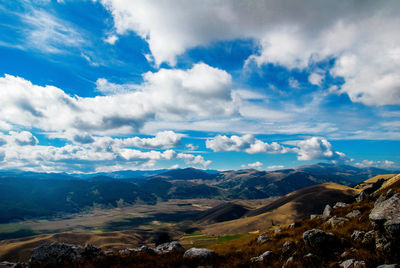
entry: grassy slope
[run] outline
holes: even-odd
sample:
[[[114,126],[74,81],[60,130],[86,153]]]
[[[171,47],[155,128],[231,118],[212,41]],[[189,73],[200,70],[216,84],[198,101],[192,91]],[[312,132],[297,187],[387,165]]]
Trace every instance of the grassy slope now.
[[[54,234],[42,235],[24,238],[0,241],[0,260],[17,261],[27,261],[29,258],[33,249],[42,244],[48,242],[60,242],[79,245],[84,245],[89,243],[104,249],[114,249],[130,247],[136,247],[141,239],[141,236],[132,231],[122,231],[118,232],[99,233],[81,232],[66,232]]]
[[[359,191],[349,187],[333,183],[324,184],[308,187],[289,194],[276,200],[270,204],[250,212],[248,217],[241,218],[236,220],[213,224],[206,226],[203,230],[204,233],[211,235],[233,234],[254,232],[266,230],[274,225],[281,225],[288,224],[294,221],[307,217],[311,214],[316,214],[321,212],[326,204],[333,204],[338,201],[350,201]]]

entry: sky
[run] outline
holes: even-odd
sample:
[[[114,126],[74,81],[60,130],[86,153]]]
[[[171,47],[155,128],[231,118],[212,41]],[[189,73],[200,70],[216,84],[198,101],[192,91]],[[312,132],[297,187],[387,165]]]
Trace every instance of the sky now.
[[[0,169],[45,172],[85,173],[194,167],[217,170],[252,168],[263,170],[274,170],[321,162],[400,170],[400,16],[400,1],[350,0],[325,1],[264,0],[169,0],[86,0],[18,0],[14,1],[0,0]]]

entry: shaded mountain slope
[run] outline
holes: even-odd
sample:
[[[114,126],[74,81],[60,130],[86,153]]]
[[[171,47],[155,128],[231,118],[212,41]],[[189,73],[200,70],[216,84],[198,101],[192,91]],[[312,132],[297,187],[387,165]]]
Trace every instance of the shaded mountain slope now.
[[[241,205],[229,202],[227,203],[221,204],[215,207],[201,213],[196,217],[199,219],[199,222],[207,224],[211,223],[227,221],[236,219],[240,218],[244,215],[249,211],[249,209]]]

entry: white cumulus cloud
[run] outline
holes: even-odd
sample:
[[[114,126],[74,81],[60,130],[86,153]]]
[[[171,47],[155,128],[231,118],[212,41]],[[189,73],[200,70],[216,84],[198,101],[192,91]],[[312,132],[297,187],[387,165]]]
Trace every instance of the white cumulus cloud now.
[[[161,119],[198,119],[233,115],[236,111],[236,107],[231,97],[231,77],[227,72],[202,63],[198,63],[188,70],[168,69],[162,69],[155,73],[149,72],[144,74],[144,83],[139,85],[118,85],[110,83],[103,79],[97,82],[100,91],[104,93],[112,93],[112,95],[89,97],[70,96],[60,89],[52,86],[38,86],[22,78],[9,75],[0,78],[0,105],[2,109],[0,120],[3,124],[13,124],[28,127],[34,127],[47,131],[58,131],[73,130],[91,133],[129,133],[139,131],[145,123],[156,118]]]
[[[267,143],[255,138],[253,135],[247,134],[242,136],[233,135],[230,137],[223,135],[218,135],[213,138],[206,140],[206,147],[216,152],[238,151],[242,151],[246,152],[250,154],[261,153],[287,153],[290,149],[279,144],[275,142]]]
[[[305,69],[320,61],[335,59],[335,64],[330,73],[334,76],[342,76],[345,82],[340,92],[348,94],[352,101],[372,105],[400,104],[400,79],[399,74],[400,36],[398,32],[400,21],[398,14],[400,7],[400,1],[361,1],[351,0],[325,1],[313,0],[309,1],[281,0],[248,1],[234,0],[224,0],[216,2],[211,0],[201,1],[189,0],[185,1],[104,0],[100,1],[113,16],[116,33],[120,35],[133,31],[147,41],[156,65],[166,62],[173,66],[176,62],[176,57],[191,48],[207,45],[215,41],[242,39],[253,39],[261,48],[247,60],[247,64],[254,62],[259,65],[270,63],[284,66],[290,69]],[[310,79],[316,83],[321,79]]]
[[[314,160],[318,159],[321,160],[330,160],[334,162],[340,162],[348,160],[345,154],[334,150],[332,145],[327,139],[319,137],[313,137],[308,139],[296,142],[297,148],[292,149],[298,154],[297,159],[301,161]]]
[[[380,160],[376,161],[370,160],[364,160],[362,161],[354,164],[354,165],[361,168],[372,167],[381,168],[385,169],[386,168],[393,169],[391,168],[396,168],[400,167],[393,161],[387,160]]]

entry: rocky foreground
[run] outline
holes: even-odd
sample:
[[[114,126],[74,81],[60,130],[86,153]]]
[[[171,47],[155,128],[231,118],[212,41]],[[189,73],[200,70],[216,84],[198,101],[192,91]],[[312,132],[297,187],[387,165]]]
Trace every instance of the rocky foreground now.
[[[44,244],[34,250],[28,263],[0,263],[0,268],[7,267],[155,267],[197,267],[201,266],[218,267],[342,267],[346,268],[367,267],[394,268],[400,260],[400,198],[399,187],[381,190],[375,184],[374,189],[364,189],[353,202],[348,204],[341,202],[327,205],[320,215],[311,215],[310,219],[296,222],[286,226],[278,226],[258,236],[251,236],[209,247],[213,249],[197,248],[185,249],[176,241],[162,244],[154,248],[145,245],[138,248],[129,248],[118,251],[104,251],[92,245],[80,246],[58,243]]]

